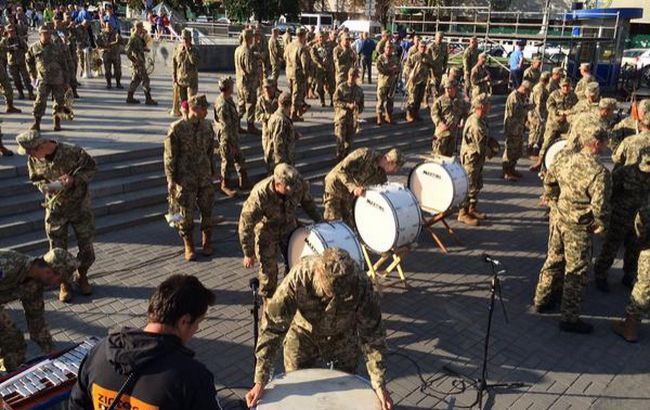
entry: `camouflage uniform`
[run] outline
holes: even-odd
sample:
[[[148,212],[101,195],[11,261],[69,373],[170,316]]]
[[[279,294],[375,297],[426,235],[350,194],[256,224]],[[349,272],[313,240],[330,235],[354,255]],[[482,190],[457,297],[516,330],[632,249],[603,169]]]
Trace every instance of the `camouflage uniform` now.
[[[545,191],[547,195],[557,198],[555,221],[550,227],[554,232],[549,235],[547,258],[541,270],[535,296],[535,305],[540,306],[549,303],[557,278],[564,274],[561,309],[561,322],[574,323],[578,321],[583,289],[586,282],[591,258],[592,245],[591,230],[595,228],[607,229],[609,221],[609,203],[611,187],[611,176],[598,158],[582,152],[569,155],[564,161],[558,161],[548,170],[544,182]],[[559,195],[553,191],[559,189]]]
[[[101,51],[101,56],[103,63],[106,82],[110,85],[112,78],[115,78],[116,84],[119,89],[121,86],[121,78],[122,74],[121,69],[121,37],[119,33],[111,27],[109,30],[103,30],[98,36],[96,40],[97,46]]]
[[[278,108],[278,96],[276,91],[272,98],[268,99],[264,93],[259,96],[257,100],[256,113],[256,121],[262,124],[262,144],[264,160],[267,167],[267,171],[272,172],[273,168],[270,163],[269,150],[269,139],[270,141],[268,124],[271,117]]]
[[[641,152],[650,149],[650,131],[644,131],[639,134],[624,139],[612,155],[612,159],[614,163],[614,168],[625,165],[637,165],[640,160],[640,156]]]
[[[464,126],[460,158],[463,166],[468,175],[469,185],[468,200],[470,205],[476,206],[478,202],[477,196],[483,186],[483,180],[482,173],[488,149],[489,130],[487,118],[481,118],[473,112],[467,119]]]
[[[325,107],[325,84],[327,51],[323,42],[322,44],[314,43],[309,49],[315,90],[320,98],[321,105]]]
[[[38,79],[38,84],[36,92],[36,99],[34,103],[33,114],[36,121],[40,121],[45,112],[48,97],[52,94],[54,99],[53,116],[60,112],[64,105],[64,95],[66,85],[69,85],[69,77],[72,67],[68,65],[69,59],[62,48],[52,42],[42,44],[39,40],[31,45],[27,53],[26,61],[31,77]]]
[[[467,103],[457,93],[454,98],[450,98],[447,94],[443,94],[435,100],[431,108],[431,116],[434,127],[434,136],[432,144],[432,150],[434,155],[452,156],[456,153],[456,145],[458,140],[462,133],[461,122],[467,115],[469,107]],[[441,126],[443,123],[448,126],[444,131]]]
[[[540,159],[543,159],[546,151],[551,144],[556,140],[560,138],[569,131],[569,124],[566,116],[559,112],[570,110],[578,101],[576,94],[570,90],[565,96],[559,89],[550,94],[547,101],[548,120],[546,126],[543,144],[540,150]]]
[[[136,33],[135,31],[130,37],[126,46],[125,53],[132,64],[132,78],[128,90],[129,95],[132,97],[140,83],[146,96],[150,97],[150,79],[146,69],[145,56],[146,47],[145,40]]]
[[[593,82],[597,83],[597,81],[593,75],[589,74],[582,77],[576,84],[574,91],[578,98],[578,100],[582,100],[587,98],[586,92],[588,84]]]
[[[628,116],[619,122],[613,127],[612,132],[612,137],[610,141],[609,147],[613,153],[616,152],[618,147],[625,138],[635,135],[639,133],[637,122],[632,116]]]
[[[535,85],[531,93],[530,100],[533,106],[530,111],[528,117],[529,131],[530,129],[528,143],[529,147],[535,147],[539,148],[543,142],[544,131],[546,122],[548,117],[547,102],[549,95],[548,91],[544,84],[540,82]]]
[[[646,206],[641,209],[636,216],[634,223],[634,227],[640,249],[641,249],[638,262],[638,273],[637,280],[631,293],[629,302],[626,308],[626,313],[639,321],[648,314],[650,307],[650,206]]]
[[[419,114],[421,103],[423,99],[428,82],[429,71],[433,68],[433,61],[430,55],[426,52],[422,53],[418,51],[408,58],[405,65],[409,74],[407,85],[408,100],[407,103],[407,110],[414,118],[419,118]]]
[[[363,112],[364,106],[364,99],[363,90],[355,83],[350,86],[347,81],[339,84],[334,95],[335,117],[334,115],[335,129],[335,135],[337,139],[336,156],[338,162],[351,152],[352,137],[358,132],[358,116]],[[349,103],[354,103],[354,109],[347,107]]]
[[[433,66],[430,72],[429,80],[429,86],[427,89],[427,95],[434,99],[438,96],[438,91],[441,86],[442,77],[447,68],[448,62],[448,45],[445,41],[438,44],[434,42],[429,47],[427,51],[431,56],[433,62]]]
[[[365,356],[372,387],[378,389],[384,385],[386,368],[384,360],[385,336],[378,296],[368,278],[344,251],[336,250],[336,254],[343,255],[336,272],[328,274],[347,277],[346,284],[334,288],[340,293],[332,298],[326,296],[320,284],[321,280],[317,271],[322,257],[314,256],[304,259],[290,271],[264,312],[260,337],[256,349],[257,364],[254,379],[255,383],[266,384],[273,372],[273,367],[280,348],[284,344],[284,369],[288,372],[304,368],[318,367],[318,363],[333,363],[333,367],[352,374],[356,373],[362,351]]]
[[[260,295],[271,299],[276,289],[278,280],[278,249],[286,250],[290,233],[298,226],[296,212],[299,205],[315,222],[319,222],[321,218],[309,190],[309,184],[301,177],[292,183],[293,189],[286,195],[282,195],[276,192],[274,186],[274,176],[269,176],[256,184],[242,207],[238,229],[240,242],[245,257],[251,257],[255,255],[260,264],[259,276],[260,282]]]
[[[526,81],[526,80],[530,82],[534,85],[538,84],[539,80],[541,76],[541,70],[538,68],[536,69],[531,66],[524,70],[523,75],[523,80]]]
[[[343,82],[344,84],[347,80],[347,74],[350,68],[354,67],[357,61],[357,56],[354,50],[350,47],[345,48],[338,44],[333,51],[333,60],[335,68],[336,85],[337,89]]]
[[[13,105],[13,91],[9,77],[7,74],[7,67],[6,69],[7,61],[6,57],[7,51],[5,45],[0,41],[0,88],[2,89],[2,93],[5,99],[7,106]]]
[[[218,130],[219,150],[221,161],[220,173],[224,181],[228,181],[230,174],[230,170],[233,166],[240,178],[246,173],[245,168],[245,159],[239,145],[239,125],[240,121],[237,109],[232,99],[225,99],[221,93],[217,98],[214,107],[214,115],[216,126]]]
[[[8,58],[8,68],[16,88],[22,99],[23,97],[23,89],[26,88],[31,97],[33,94],[33,88],[31,84],[31,80],[27,70],[26,59],[26,55],[28,48],[27,44],[20,36],[16,36],[12,37],[6,37],[1,41],[0,48],[3,52],[6,50]],[[3,67],[0,66],[0,70],[6,72]]]
[[[387,117],[391,116],[393,112],[394,100],[394,92],[397,85],[398,77],[398,70],[400,65],[399,58],[393,54],[389,57],[383,54],[377,58],[376,64],[378,73],[377,88],[377,99],[376,112],[378,116],[383,115]]]
[[[269,40],[268,45],[268,53],[270,62],[271,70],[271,77],[276,83],[280,75],[281,66],[283,61],[283,50],[280,38],[276,36],[272,36]]]
[[[473,48],[467,47],[463,53],[463,62],[464,84],[464,91],[466,96],[472,98],[471,93],[471,80],[470,78],[471,72],[478,60],[478,55],[479,53],[477,48]]]
[[[284,112],[282,107],[278,107],[271,116],[268,122],[268,144],[267,148],[268,156],[267,158],[269,170],[273,170],[277,164],[284,163],[294,166],[295,160],[295,142],[297,137],[292,120]]]
[[[211,230],[214,193],[213,181],[217,173],[214,157],[215,145],[215,134],[212,126],[208,120],[201,120],[197,118],[177,120],[169,126],[164,142],[164,165],[167,181],[175,183],[177,188],[170,194],[178,205],[180,214],[183,218],[178,225],[179,232],[182,237],[191,238],[194,226],[194,218],[195,206],[198,206],[201,218],[201,231],[206,232]]]
[[[470,74],[471,92],[472,96],[478,95],[483,93],[487,94],[491,94],[490,80],[486,80],[485,77],[489,75],[488,66],[487,68],[487,62],[479,66],[478,64],[473,67]]]
[[[547,84],[546,89],[549,95],[555,91],[560,89],[560,80],[556,80],[550,77],[548,85]]]
[[[292,95],[292,115],[299,116],[306,107],[305,99],[306,95],[308,55],[304,47],[298,37],[290,43],[285,51],[286,70],[286,74],[289,84],[289,88]]]
[[[366,187],[372,185],[387,183],[387,173],[378,165],[378,161],[384,155],[369,148],[358,148],[348,155],[333,168],[325,177],[323,198],[324,212],[324,219],[329,221],[334,220],[343,220],[349,227],[355,228],[353,215],[354,197],[353,191],[358,187]]]
[[[336,45],[335,41],[329,40],[325,42],[325,50],[326,54],[325,65],[325,77],[324,81],[326,90],[330,96],[330,106],[333,106],[333,96],[336,89],[336,72],[333,55]]]
[[[82,25],[77,26],[75,31],[76,47],[76,52],[78,64],[78,68],[80,66],[82,75],[85,73],[86,56],[85,49],[90,49],[91,45],[89,36],[88,29]]]
[[[521,93],[517,90],[513,90],[507,98],[504,119],[504,128],[505,148],[502,161],[503,168],[513,169],[523,154],[523,143],[526,119],[530,106],[527,95]]]
[[[259,59],[259,55],[255,50],[253,46],[248,46],[244,41],[235,51],[234,60],[235,58],[236,86],[238,102],[237,106],[240,118],[245,118],[249,128],[252,128],[254,122],[257,93],[260,84]],[[246,36],[252,36],[252,32],[245,30]]]
[[[200,61],[200,57],[197,48],[191,44],[189,50],[184,48],[185,43],[181,43],[175,48],[172,60],[173,85],[176,89],[175,94],[179,97],[174,99],[172,111],[176,114],[180,114],[180,105],[181,101],[188,101],[191,96],[198,94],[198,82],[199,78],[198,67]]]

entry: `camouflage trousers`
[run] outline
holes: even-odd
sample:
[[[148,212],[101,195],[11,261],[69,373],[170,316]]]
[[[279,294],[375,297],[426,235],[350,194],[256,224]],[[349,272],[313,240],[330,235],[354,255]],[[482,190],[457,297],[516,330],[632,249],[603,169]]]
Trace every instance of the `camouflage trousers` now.
[[[252,82],[237,85],[238,104],[237,102],[239,116],[246,119],[247,124],[252,125],[255,121],[255,108],[257,100],[257,84]]]
[[[334,71],[334,67],[330,69],[326,69],[325,71],[324,82],[326,91],[330,94],[330,98],[332,98],[335,92],[336,88],[336,79]]]
[[[287,373],[295,370],[325,366],[332,362],[334,368],[351,374],[356,374],[361,357],[361,350],[356,332],[345,331],[338,335],[327,337],[317,337],[309,332],[296,326],[291,326],[285,338],[284,345],[284,366]]]
[[[68,236],[69,226],[74,231],[79,251],[77,257],[80,263],[79,270],[87,270],[91,267],[95,260],[95,256],[93,242],[95,229],[94,218],[90,203],[85,203],[74,207],[55,208],[54,210],[47,208],[45,214],[45,230],[49,240],[50,248],[59,248],[68,249]]]
[[[33,92],[33,88],[31,84],[31,79],[27,70],[25,63],[20,64],[15,64],[9,65],[9,71],[14,82],[16,88],[18,92],[22,92],[26,88],[29,92]]]
[[[578,320],[585,286],[587,282],[592,253],[592,241],[590,233],[585,229],[572,226],[568,226],[558,222],[551,225],[550,229],[556,229],[553,233],[549,234],[549,240],[547,257],[541,271],[535,294],[535,304],[544,304],[551,296],[554,286],[564,272],[564,280],[562,292],[561,313],[561,320],[567,322],[574,322]]]
[[[129,93],[135,93],[138,87],[142,84],[143,91],[146,93],[150,93],[150,79],[144,67],[134,66],[132,69],[132,78],[128,90]]]
[[[83,49],[78,49],[76,55],[77,53],[77,66],[81,69],[81,73],[79,74],[83,75],[85,72],[86,62],[86,58],[87,56]],[[90,56],[90,52],[88,56],[89,58]]]
[[[190,97],[198,93],[198,83],[190,84],[181,84],[175,83],[173,86],[173,101],[172,112],[177,116],[181,114],[180,110],[182,101],[188,101]]]
[[[258,276],[260,284],[259,292],[262,297],[271,298],[276,290],[278,282],[278,257],[282,254],[285,264],[285,274],[288,270],[287,257],[286,253],[290,234],[297,226],[297,222],[294,221],[281,227],[271,227],[259,224],[255,228],[256,239],[255,244],[255,253],[260,265]]]
[[[534,306],[541,306],[549,304],[555,299],[559,300],[562,294],[565,264],[564,259],[564,255],[561,249],[555,246],[562,239],[557,237],[559,236],[559,231],[553,218],[553,210],[551,210],[551,215],[549,218],[549,227],[548,242],[547,259],[553,260],[555,264],[549,265],[545,264],[540,272],[534,298]]]
[[[344,118],[335,122],[335,135],[337,140],[336,151],[336,155],[337,161],[341,161],[344,158],[351,152],[352,140],[353,136],[356,135],[357,129],[357,125],[355,121]]]
[[[103,59],[104,75],[107,82],[109,82],[114,78],[117,83],[120,83],[122,75],[121,66],[121,60],[119,57],[115,57],[111,56],[112,57],[105,56]]]
[[[191,237],[194,227],[194,222],[195,208],[198,207],[200,215],[200,223],[202,231],[210,230],[212,226],[212,213],[215,191],[215,189],[210,178],[206,177],[190,183],[184,182],[178,185],[174,197],[179,212],[183,219],[179,224],[179,232],[182,237]]]
[[[528,121],[529,126],[528,145],[530,147],[536,147],[540,148],[543,142],[545,127],[545,123],[541,122],[535,114],[529,114]]]
[[[388,84],[378,85],[377,90],[377,100],[376,111],[377,115],[389,114],[393,114],[394,102],[394,95],[390,95],[391,89],[391,82],[386,83]]]
[[[49,85],[40,80],[36,92],[36,98],[33,109],[33,115],[38,121],[42,118],[45,112],[48,99],[51,93],[54,99],[53,116],[62,110],[65,104],[64,100],[65,90],[63,84]]]
[[[278,61],[272,61],[271,64],[271,77],[277,84],[277,81],[280,75],[281,69],[281,63]]]
[[[274,167],[273,160],[273,156],[269,148],[270,142],[268,126],[267,122],[262,122],[262,132],[261,134],[262,142],[263,157],[269,176],[272,172]]]
[[[325,75],[324,71],[319,69],[315,69],[313,77],[313,88],[319,98],[322,105],[326,104],[325,103]]]
[[[503,166],[508,167],[512,167],[516,166],[518,160],[522,157],[523,151],[523,140],[524,138],[523,133],[523,129],[515,129],[511,130],[507,129],[506,128],[504,138],[505,136],[505,149],[503,154],[502,161]]]
[[[491,94],[490,91],[489,87],[484,83],[477,85],[473,85],[471,88],[471,96],[475,96],[479,95],[483,93],[487,94]]]
[[[6,67],[0,63],[0,88],[2,88],[2,94],[4,95],[6,103],[9,104],[13,103],[13,90],[8,76],[6,71]]]
[[[305,107],[305,99],[307,87],[306,80],[305,76],[300,78],[288,78],[289,86],[289,91],[291,94],[292,107],[292,111],[298,113]]]
[[[456,151],[457,141],[460,136],[460,129],[455,129],[455,130],[447,132],[442,133],[437,135],[434,134],[432,141],[432,153],[435,155],[439,155],[446,156],[450,157],[454,155]]]
[[[542,145],[539,153],[539,157],[543,159],[546,151],[553,142],[561,138],[563,134],[567,133],[569,129],[569,125],[566,122],[559,125],[552,125],[545,128],[544,136]]]
[[[611,219],[600,253],[594,264],[594,274],[596,279],[607,279],[609,270],[613,263],[621,246],[624,246],[624,262],[623,266],[624,276],[632,279],[636,276],[637,270],[637,263],[639,255],[639,248],[633,226],[634,217],[636,210],[625,213],[620,213],[620,208],[612,204],[613,213]]]
[[[640,252],[638,263],[638,273],[637,280],[631,293],[629,302],[626,308],[626,313],[640,320],[643,316],[647,315],[650,309],[650,248],[646,248]]]
[[[323,217],[325,221],[341,220],[354,230],[355,226],[353,214],[354,197],[343,185],[334,180],[334,181],[327,179],[326,177],[324,185],[323,203],[324,207],[324,212]]]
[[[221,175],[224,180],[229,180],[233,167],[240,177],[244,171],[245,173],[245,159],[241,150],[238,144],[233,144],[222,140],[222,141],[219,147],[219,152],[221,159],[221,167],[220,165]]]
[[[466,154],[461,157],[461,162],[468,176],[469,183],[468,196],[468,203],[475,206],[478,202],[477,197],[483,186],[483,177],[482,175],[485,159],[481,158],[479,154]]]
[[[470,73],[468,73],[470,72],[464,73],[463,81],[463,85],[465,96],[467,96],[470,100],[470,102],[473,96],[471,93],[472,88],[471,85]]]
[[[423,83],[409,85],[408,90],[407,110],[408,110],[417,115],[419,113],[424,94],[427,87],[427,82],[421,82]]]
[[[439,75],[431,74],[426,88],[425,96],[425,100],[428,106],[432,105],[435,100],[439,95],[440,86],[442,78],[442,74]]]

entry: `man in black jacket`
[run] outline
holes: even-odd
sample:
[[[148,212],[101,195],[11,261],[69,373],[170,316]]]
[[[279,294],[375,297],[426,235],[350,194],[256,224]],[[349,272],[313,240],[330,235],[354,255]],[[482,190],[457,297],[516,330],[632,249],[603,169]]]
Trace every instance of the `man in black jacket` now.
[[[143,410],[217,409],[213,376],[204,366],[193,358],[193,352],[184,346],[192,338],[205,316],[209,305],[214,303],[214,294],[203,286],[195,276],[175,275],[165,280],[155,291],[149,302],[147,323],[143,330],[128,328],[113,330],[93,348],[81,364],[77,382],[72,391],[69,403],[69,410],[88,410],[108,408],[122,388],[123,392],[119,399],[118,409],[137,408]]]

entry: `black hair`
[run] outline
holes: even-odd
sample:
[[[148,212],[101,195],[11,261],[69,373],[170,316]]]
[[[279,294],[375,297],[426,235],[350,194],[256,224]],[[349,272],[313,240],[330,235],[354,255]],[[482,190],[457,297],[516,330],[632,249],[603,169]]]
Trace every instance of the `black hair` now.
[[[163,282],[158,286],[149,300],[148,313],[148,323],[159,323],[167,325],[174,326],[182,316],[189,314],[193,322],[206,313],[209,306],[215,303],[215,296],[213,292],[208,289],[194,276],[177,274],[170,277]]]

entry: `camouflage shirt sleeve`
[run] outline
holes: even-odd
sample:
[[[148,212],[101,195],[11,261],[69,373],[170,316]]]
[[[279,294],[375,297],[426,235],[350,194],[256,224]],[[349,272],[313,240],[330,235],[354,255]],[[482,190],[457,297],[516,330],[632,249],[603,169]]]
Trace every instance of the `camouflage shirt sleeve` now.
[[[21,290],[22,295],[21,300],[24,310],[30,337],[45,352],[49,352],[53,350],[53,341],[48,327],[45,320],[43,294],[43,286],[32,280],[25,284]]]
[[[611,176],[608,170],[603,167],[603,169],[595,175],[589,188],[589,193],[591,200],[591,205],[594,221],[594,225],[599,228],[607,229],[609,223],[610,213],[610,201],[612,185]]]
[[[30,158],[27,163],[28,167],[28,177],[31,182],[41,193],[46,194],[48,193],[48,186],[47,188],[48,181],[38,172],[38,168],[34,166],[33,162],[34,160]]]
[[[75,147],[78,153],[78,159],[77,164],[75,168],[77,170],[74,174],[74,178],[76,181],[80,181],[84,183],[84,184],[88,184],[97,172],[97,166],[95,160],[83,149],[79,147]]]
[[[355,176],[360,173],[365,163],[370,160],[371,154],[369,150],[361,149],[353,152],[344,159],[344,163],[341,167],[340,180],[346,187],[351,194],[357,187],[361,186],[361,182],[356,180]]]
[[[318,210],[314,200],[310,192],[310,187],[308,182],[303,180],[303,192],[302,197],[300,202],[303,209],[312,220],[317,223],[322,221],[322,217]]]
[[[386,365],[384,359],[384,352],[386,348],[385,340],[386,336],[385,330],[382,323],[381,311],[377,294],[374,290],[369,280],[363,280],[362,285],[360,303],[357,312],[357,325],[361,348],[366,358],[366,365],[373,389],[384,386],[385,382]]]
[[[35,55],[34,57],[33,51],[34,51],[32,47],[30,47],[26,55],[26,63],[29,73],[30,77],[33,79],[37,78],[38,72],[37,74]]]
[[[543,182],[543,195],[544,199],[546,199],[550,206],[557,204],[560,192],[559,189],[559,185],[556,174],[557,170],[561,163],[560,162],[556,162],[548,169]]]
[[[251,257],[255,255],[255,226],[263,219],[263,205],[260,193],[261,191],[260,186],[256,186],[253,190],[244,204],[240,216],[238,228],[240,243],[245,257]]]
[[[434,127],[436,127],[440,125],[443,121],[442,108],[442,101],[440,97],[434,101],[431,111],[431,116]]]
[[[163,157],[165,174],[168,182],[178,182],[178,176],[177,161],[179,149],[178,145],[179,141],[174,131],[173,124],[169,129],[164,141],[164,152]]]

